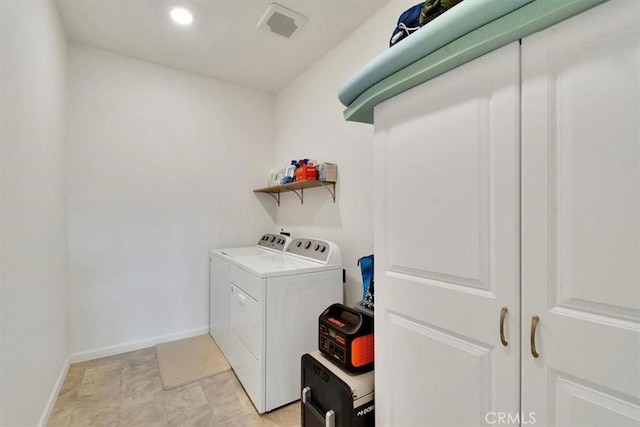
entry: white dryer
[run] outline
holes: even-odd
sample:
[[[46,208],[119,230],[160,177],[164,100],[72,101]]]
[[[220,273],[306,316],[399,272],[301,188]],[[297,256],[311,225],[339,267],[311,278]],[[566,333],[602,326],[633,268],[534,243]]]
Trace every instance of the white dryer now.
[[[210,333],[227,358],[259,413],[267,412],[298,399],[300,395],[300,359],[302,355],[317,349],[318,317],[328,305],[343,301],[342,260],[340,249],[336,244],[319,239],[301,238],[277,243],[283,236],[266,235],[261,238],[257,247],[212,250],[210,258]],[[276,243],[269,251],[264,248],[266,243]]]

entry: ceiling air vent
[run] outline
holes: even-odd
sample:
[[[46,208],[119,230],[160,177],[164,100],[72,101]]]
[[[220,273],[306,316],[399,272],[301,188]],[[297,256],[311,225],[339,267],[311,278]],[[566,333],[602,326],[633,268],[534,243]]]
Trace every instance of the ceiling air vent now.
[[[257,24],[257,28],[267,30],[284,37],[289,38],[302,26],[309,20],[307,18],[300,14],[275,3],[271,3],[266,10]]]

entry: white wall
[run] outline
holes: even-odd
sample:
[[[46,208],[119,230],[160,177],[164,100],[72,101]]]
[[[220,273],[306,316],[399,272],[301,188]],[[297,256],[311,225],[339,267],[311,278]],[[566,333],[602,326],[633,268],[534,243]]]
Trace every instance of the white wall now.
[[[69,50],[69,127],[68,152],[69,224],[70,348],[75,360],[97,357],[195,333],[206,333],[208,322],[208,248],[235,245],[253,245],[260,234],[274,229],[275,207],[252,193],[252,189],[263,186],[265,173],[273,162],[274,142],[274,96],[77,44],[71,44]]]
[[[347,304],[352,304],[362,298],[362,277],[356,263],[357,259],[373,252],[372,184],[373,126],[345,121],[342,112],[344,108],[337,99],[338,87],[358,69],[388,48],[389,38],[401,13],[415,4],[415,0],[393,0],[352,33],[349,37],[322,58],[286,88],[278,94],[276,104],[276,161],[284,165],[290,159],[309,158],[338,164],[337,200],[334,205],[325,190],[318,189],[306,191],[303,206],[294,195],[283,195],[277,218],[278,225],[292,231],[295,236],[305,235],[324,238],[334,241],[342,248],[347,277],[345,297]]]
[[[67,356],[66,248],[67,236],[65,173],[65,90],[66,42],[53,1],[21,1],[1,0],[0,5],[0,314],[0,426],[36,425],[44,411],[59,376],[65,372]]]

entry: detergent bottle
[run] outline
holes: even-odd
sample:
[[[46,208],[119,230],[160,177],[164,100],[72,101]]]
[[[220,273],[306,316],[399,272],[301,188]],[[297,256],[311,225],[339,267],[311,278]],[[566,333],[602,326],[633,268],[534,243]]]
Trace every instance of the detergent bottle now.
[[[292,182],[295,180],[296,170],[296,162],[295,160],[291,160],[290,164],[286,169],[285,175],[282,180],[282,184],[287,184]]]

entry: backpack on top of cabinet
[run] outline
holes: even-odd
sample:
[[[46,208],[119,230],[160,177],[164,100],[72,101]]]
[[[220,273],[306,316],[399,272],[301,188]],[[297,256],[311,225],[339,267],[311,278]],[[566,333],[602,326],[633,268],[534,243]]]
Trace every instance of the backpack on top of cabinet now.
[[[389,45],[394,47],[394,45],[454,6],[464,0],[427,0],[408,9],[400,15],[395,29],[392,34]]]

